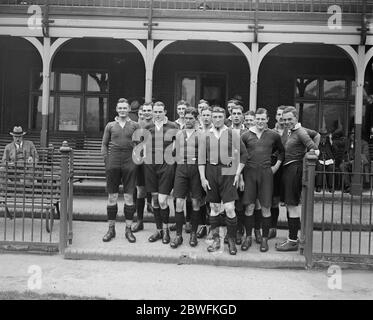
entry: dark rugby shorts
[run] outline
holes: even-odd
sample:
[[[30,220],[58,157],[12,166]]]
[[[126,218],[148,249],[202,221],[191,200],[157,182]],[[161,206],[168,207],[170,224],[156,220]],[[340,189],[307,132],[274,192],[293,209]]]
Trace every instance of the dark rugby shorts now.
[[[280,167],[276,173],[274,174],[273,179],[273,197],[280,197],[281,193],[282,183],[282,174],[283,168],[281,165]]]
[[[138,165],[137,172],[137,177],[136,186],[143,187],[141,186],[145,186],[145,182],[144,165],[142,164],[140,165]]]
[[[198,168],[198,164],[178,164],[176,168],[174,184],[174,190],[173,194],[174,198],[186,198],[189,194],[192,199],[201,199],[203,196],[203,189],[201,185],[200,177]]]
[[[132,153],[130,157],[128,157],[128,153],[119,152],[115,153],[109,154],[108,159],[106,163],[106,169],[107,191],[109,194],[118,193],[120,184],[122,184],[124,193],[133,194],[136,187],[137,171],[137,166],[132,160]]]
[[[303,161],[296,161],[284,166],[283,165],[282,180],[282,188],[283,192],[281,197],[281,201],[283,201],[287,205],[295,206],[299,205],[301,197],[302,187],[302,181]]]
[[[170,165],[166,163],[161,164],[144,164],[145,182],[145,186],[146,192],[151,193],[158,193],[168,195],[172,192],[175,175],[175,165]]]
[[[273,175],[271,167],[264,168],[262,167],[244,167],[244,176],[245,186],[243,198],[243,205],[255,204],[257,199],[258,199],[262,207],[270,208],[272,203],[273,181]]]
[[[238,199],[237,189],[233,184],[235,175],[222,175],[222,169],[226,166],[220,165],[214,165],[207,163],[206,168],[205,174],[210,186],[211,190],[207,190],[206,201],[212,203],[222,203],[220,202],[226,203],[234,201]]]
[[[235,202],[235,208],[237,212],[240,212],[245,210],[243,202],[243,199],[244,191],[237,190],[238,195],[238,199]]]

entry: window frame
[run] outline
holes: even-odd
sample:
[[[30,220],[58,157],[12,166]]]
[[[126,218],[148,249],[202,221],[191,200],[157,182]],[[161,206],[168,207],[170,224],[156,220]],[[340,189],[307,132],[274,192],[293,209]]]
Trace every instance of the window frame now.
[[[295,74],[294,82],[294,107],[298,104],[305,103],[312,103],[317,106],[316,115],[316,119],[318,127],[316,130],[320,131],[322,124],[322,105],[334,103],[344,105],[345,110],[344,119],[345,124],[344,128],[344,134],[347,135],[350,124],[350,117],[349,119],[351,104],[354,104],[354,96],[352,96],[353,89],[352,88],[352,84],[355,79],[351,76],[339,75],[326,75],[304,74]],[[317,79],[319,83],[318,94],[318,98],[297,97],[297,78],[313,78]],[[342,80],[346,81],[346,90],[344,98],[325,98],[324,93],[324,80]],[[303,118],[303,106],[299,106],[299,121],[302,122]]]
[[[107,99],[106,119],[108,119],[109,113],[110,83],[111,75],[109,69],[104,69],[100,68],[96,69],[92,68],[83,69],[79,68],[56,68],[51,71],[51,75],[53,72],[54,82],[54,89],[50,91],[50,97],[54,97],[53,104],[53,111],[50,115],[49,121],[52,125],[49,124],[49,130],[56,132],[82,132],[86,133],[85,121],[87,112],[87,107],[86,102],[88,97],[92,98],[97,97],[97,98],[102,97]],[[60,97],[80,97],[80,102],[79,131],[59,130],[60,101]],[[81,91],[64,90],[60,90],[60,85],[61,73],[70,73],[68,72],[80,74],[82,78]],[[104,93],[88,90],[88,79],[89,73],[108,73],[108,80],[107,91]],[[30,74],[29,101],[29,112],[28,121],[29,127],[33,130],[38,130],[36,127],[36,121],[33,110],[33,100],[35,96],[42,97],[42,90],[33,90],[33,80],[34,72],[42,72],[37,68],[32,68]]]

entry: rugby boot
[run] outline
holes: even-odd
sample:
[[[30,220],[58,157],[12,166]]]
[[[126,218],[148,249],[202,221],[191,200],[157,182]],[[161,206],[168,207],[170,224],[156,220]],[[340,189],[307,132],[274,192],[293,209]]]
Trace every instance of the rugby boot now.
[[[195,232],[191,232],[190,237],[189,243],[191,247],[193,247],[197,246],[198,242],[196,233]]]
[[[206,236],[207,234],[207,227],[206,225],[202,225],[202,227],[201,225],[197,233],[197,238],[200,239]]]
[[[241,245],[242,243],[242,239],[243,235],[241,231],[239,230],[237,230],[236,235],[235,241],[237,245]]]
[[[169,230],[168,228],[164,230],[163,231],[162,242],[163,244],[167,244],[170,243],[170,239]]]
[[[280,243],[276,243],[275,246],[276,250],[279,251],[297,251],[299,246],[298,243],[298,241],[294,240],[292,240],[288,239]]]
[[[142,220],[137,221],[135,224],[134,223],[131,227],[132,232],[135,233],[144,229],[144,225]]]
[[[127,240],[131,243],[137,242],[136,241],[136,239],[132,232],[131,228],[130,226],[126,226],[125,231],[125,236]]]
[[[261,244],[262,240],[262,236],[259,228],[258,231],[256,228],[254,231],[255,238],[255,242],[258,244]]]
[[[170,243],[171,248],[176,248],[183,243],[183,237],[180,235],[176,235],[176,236]]]
[[[115,230],[115,226],[109,226],[109,228],[107,232],[104,236],[102,240],[104,241],[102,242],[107,242],[111,241],[111,239],[115,238],[116,234]]]
[[[241,248],[242,251],[246,251],[251,247],[252,243],[252,236],[246,236],[242,243]]]
[[[207,251],[210,252],[214,252],[220,250],[220,238],[219,234],[214,234],[213,239],[213,243],[207,247]]]
[[[228,244],[228,234],[226,234],[224,238],[224,244]]]
[[[185,232],[187,233],[191,233],[191,223],[187,221],[185,225]]]
[[[159,240],[163,238],[163,230],[158,230],[148,238],[149,243],[150,242],[157,242],[155,241]]]
[[[277,232],[276,228],[270,228],[269,231],[268,239],[276,238],[277,234]]]
[[[146,207],[147,212],[152,213],[153,213],[153,208],[151,204],[149,202],[148,204],[147,202]]]
[[[228,250],[231,256],[232,255],[236,255],[237,251],[236,245],[235,243],[235,239],[233,238],[228,238]]]
[[[269,247],[268,246],[268,238],[264,237],[263,236],[262,241],[260,245],[260,250],[261,252],[265,252],[268,251]]]

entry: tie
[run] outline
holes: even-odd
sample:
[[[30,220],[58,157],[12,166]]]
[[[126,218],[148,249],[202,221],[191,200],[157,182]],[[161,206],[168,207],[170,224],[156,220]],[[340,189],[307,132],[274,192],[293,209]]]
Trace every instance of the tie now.
[[[292,132],[290,131],[292,130],[288,130],[288,136],[289,138]]]

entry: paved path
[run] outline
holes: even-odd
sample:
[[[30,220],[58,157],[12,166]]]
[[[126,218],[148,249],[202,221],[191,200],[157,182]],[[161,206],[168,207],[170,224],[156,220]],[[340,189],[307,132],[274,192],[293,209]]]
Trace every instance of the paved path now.
[[[63,293],[71,295],[101,297],[112,299],[159,299],[163,300],[176,299],[188,300],[193,299],[209,300],[216,299],[268,299],[287,299],[291,300],[306,299],[326,299],[330,300],[349,299],[373,299],[373,272],[342,270],[340,281],[334,282],[328,277],[327,270],[282,270],[191,265],[184,265],[107,261],[87,261],[65,260],[59,256],[22,255],[0,254],[0,291],[9,290],[16,290],[22,292],[28,290],[28,283],[37,284],[30,276],[37,276],[37,271],[41,270],[41,289],[34,289],[39,293]],[[139,305],[146,303],[141,301]]]

